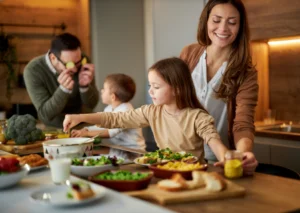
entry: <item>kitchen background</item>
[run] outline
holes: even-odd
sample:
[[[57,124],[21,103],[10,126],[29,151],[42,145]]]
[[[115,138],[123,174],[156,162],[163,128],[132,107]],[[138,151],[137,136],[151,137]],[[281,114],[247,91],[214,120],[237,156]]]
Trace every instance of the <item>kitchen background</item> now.
[[[5,112],[7,117],[16,113],[22,114],[29,112],[35,115],[35,111],[28,96],[22,78],[24,66],[34,57],[46,53],[53,35],[63,32],[69,32],[77,35],[81,39],[83,51],[90,55],[96,66],[96,81],[100,90],[104,77],[109,73],[122,72],[131,75],[137,83],[137,92],[133,102],[135,108],[150,101],[147,92],[147,68],[155,62],[160,59],[172,56],[178,56],[181,50],[185,45],[196,42],[196,35],[198,20],[206,1],[202,0],[72,0],[53,0],[49,1],[29,0],[0,0],[0,35],[9,35],[10,50],[16,50],[16,58],[9,62],[13,67],[18,80],[10,86],[13,88],[7,91],[6,81],[9,76],[7,66],[0,57],[0,111]],[[269,109],[276,113],[276,120],[296,123],[300,123],[300,75],[298,74],[300,67],[300,4],[300,0],[243,0],[247,9],[251,32],[253,55],[253,60],[258,70],[260,91],[255,120],[259,122],[264,120],[266,113]],[[284,156],[282,147],[277,144],[266,142],[266,138],[256,137],[257,149],[257,155],[261,155],[262,161],[272,163],[276,155],[272,152],[273,146],[281,148],[280,156]],[[293,150],[298,157],[300,148],[291,142],[288,147],[287,156],[292,156]],[[99,111],[104,108],[100,102],[94,111]],[[289,166],[300,171],[299,165]],[[151,140],[151,134],[146,131],[146,137]],[[6,96],[7,92],[11,93],[10,100]]]

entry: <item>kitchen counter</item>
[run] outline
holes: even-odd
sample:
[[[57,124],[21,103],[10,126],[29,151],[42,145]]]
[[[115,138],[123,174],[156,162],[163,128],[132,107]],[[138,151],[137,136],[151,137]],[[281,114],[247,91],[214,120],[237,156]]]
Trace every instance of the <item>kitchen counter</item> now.
[[[288,122],[282,121],[277,121],[275,122],[270,124],[262,122],[255,122],[255,136],[262,137],[278,139],[285,140],[290,140],[299,142],[300,140],[300,126],[299,124],[295,125],[296,124],[289,125]]]

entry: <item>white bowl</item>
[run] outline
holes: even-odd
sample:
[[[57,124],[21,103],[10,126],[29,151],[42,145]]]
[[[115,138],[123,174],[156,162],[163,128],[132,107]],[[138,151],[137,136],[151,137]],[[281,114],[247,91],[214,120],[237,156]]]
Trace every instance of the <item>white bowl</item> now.
[[[69,158],[92,156],[93,152],[93,140],[87,140],[90,138],[63,138],[61,139],[56,139],[50,140],[43,142],[44,157],[49,160],[68,157]]]
[[[27,175],[30,170],[29,164],[28,166],[27,164],[23,166],[19,171],[12,173],[0,175],[0,189],[5,188],[11,187],[12,186],[18,183],[21,179]]]
[[[117,167],[110,164],[106,164],[108,165],[90,166],[81,166],[71,165],[71,173],[75,175],[77,175],[83,177],[87,177],[92,176],[106,170],[116,169]],[[100,156],[91,156],[93,157],[79,158],[82,159],[88,159],[92,158],[96,159],[102,157]],[[121,159],[122,159],[124,164],[125,160],[123,158],[119,157],[116,158]],[[105,155],[103,156],[107,156],[109,155]]]

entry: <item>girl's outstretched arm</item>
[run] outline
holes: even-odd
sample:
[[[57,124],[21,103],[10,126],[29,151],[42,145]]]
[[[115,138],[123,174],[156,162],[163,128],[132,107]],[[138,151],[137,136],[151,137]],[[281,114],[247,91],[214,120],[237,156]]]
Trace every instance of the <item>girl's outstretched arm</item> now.
[[[219,162],[223,162],[224,160],[225,154],[227,150],[228,152],[228,150],[224,144],[223,145],[222,141],[216,138],[211,138],[208,142],[209,147],[211,148],[213,152],[216,156]]]
[[[109,112],[105,112],[85,114],[78,114],[66,115],[63,124],[64,131],[69,131],[73,127],[82,122],[99,125],[100,127],[109,128],[109,129],[114,128],[141,128],[149,126],[149,115],[153,120],[153,116],[149,109],[154,106],[149,105],[145,105],[140,108],[124,112],[115,112],[117,113]]]
[[[65,117],[63,124],[63,128],[65,132],[67,132],[73,127],[77,125],[82,122],[84,122],[92,124],[97,124],[100,118],[100,115],[97,115],[100,113],[91,113],[89,114],[67,114]]]

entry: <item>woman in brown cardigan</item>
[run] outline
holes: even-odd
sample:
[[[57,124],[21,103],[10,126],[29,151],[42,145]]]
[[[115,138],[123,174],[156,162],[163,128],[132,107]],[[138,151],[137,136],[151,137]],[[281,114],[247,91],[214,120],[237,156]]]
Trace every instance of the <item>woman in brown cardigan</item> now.
[[[216,126],[224,144],[230,148],[239,150],[244,152],[243,168],[245,174],[249,175],[253,174],[258,163],[252,151],[254,136],[254,117],[258,94],[257,73],[252,64],[249,41],[249,28],[245,9],[241,0],[209,0],[204,9],[200,17],[197,36],[198,43],[187,46],[182,51],[180,56],[188,65],[192,74],[193,80],[196,90],[198,99],[207,111],[214,117]],[[214,162],[215,157],[207,145],[205,148],[205,156],[210,162]]]

